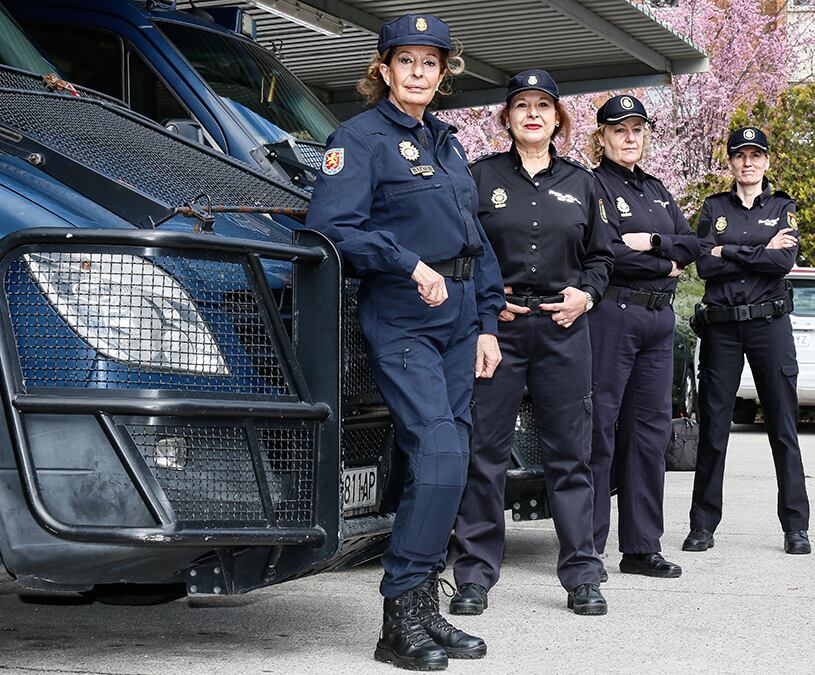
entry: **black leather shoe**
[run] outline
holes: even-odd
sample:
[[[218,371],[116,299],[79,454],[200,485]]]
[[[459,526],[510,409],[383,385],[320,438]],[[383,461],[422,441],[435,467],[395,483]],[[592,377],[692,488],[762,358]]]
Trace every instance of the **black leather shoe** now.
[[[694,551],[698,552],[707,550],[714,547],[714,540],[713,533],[705,528],[701,530],[691,530],[684,541],[682,546],[682,550],[687,551]]]
[[[473,583],[463,583],[458,588],[449,603],[449,612],[454,615],[480,615],[488,606],[487,591],[483,586]]]
[[[605,567],[601,567],[600,578],[600,583],[604,583],[608,581],[608,573]]]
[[[418,620],[419,596],[416,587],[392,599],[385,599],[384,604],[382,632],[373,657],[378,661],[391,663],[400,668],[411,670],[433,671],[446,669],[448,665],[448,657],[444,649],[435,642]]]
[[[581,584],[567,594],[567,607],[573,610],[575,614],[584,615],[605,615],[607,612],[607,604],[605,599],[602,595],[597,584]]]
[[[811,546],[809,541],[807,532],[803,530],[799,531],[791,531],[785,532],[784,539],[784,544],[785,552],[789,554],[811,554]]]
[[[444,584],[454,591],[455,587],[447,581],[439,578],[437,572],[432,572],[421,585],[417,587],[418,595],[418,604],[417,619],[433,640],[437,644],[445,650],[448,658],[467,659],[478,659],[484,657],[487,652],[487,646],[483,639],[468,634],[449,623],[439,612],[439,585]]]
[[[619,566],[622,573],[634,574],[638,574],[655,577],[668,578],[675,578],[681,576],[682,570],[680,566],[665,560],[660,553],[633,554],[624,552]]]

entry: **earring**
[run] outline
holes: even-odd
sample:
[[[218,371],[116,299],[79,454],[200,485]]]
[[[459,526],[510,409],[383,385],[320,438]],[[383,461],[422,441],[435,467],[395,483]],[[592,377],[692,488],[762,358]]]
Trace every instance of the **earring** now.
[[[506,124],[505,127],[508,131],[510,129],[510,125],[508,124]]]
[[[386,86],[390,87],[390,80],[384,80],[386,85]]]
[[[560,122],[556,122],[555,126],[556,128],[560,126]]]

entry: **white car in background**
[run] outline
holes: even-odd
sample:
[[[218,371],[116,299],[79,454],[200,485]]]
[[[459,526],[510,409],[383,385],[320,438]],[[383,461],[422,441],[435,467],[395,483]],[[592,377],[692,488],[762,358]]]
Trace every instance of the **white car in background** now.
[[[794,294],[794,311],[790,314],[799,367],[797,390],[800,407],[815,407],[815,268],[795,267],[786,277],[793,284]],[[755,422],[759,401],[751,369],[745,359],[745,366],[743,371],[732,421],[742,424],[750,424]]]

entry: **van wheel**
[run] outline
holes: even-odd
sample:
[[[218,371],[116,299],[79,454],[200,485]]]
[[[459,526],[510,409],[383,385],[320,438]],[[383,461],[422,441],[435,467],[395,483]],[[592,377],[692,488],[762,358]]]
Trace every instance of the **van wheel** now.
[[[737,424],[755,424],[757,413],[757,405],[755,401],[742,399],[737,399],[734,409],[733,418],[733,422]]]
[[[175,584],[134,584],[123,583],[119,584],[105,584],[97,585],[91,590],[82,593],[83,596],[93,601],[108,605],[125,606],[144,606],[165,604],[186,596],[186,584],[181,583]]]

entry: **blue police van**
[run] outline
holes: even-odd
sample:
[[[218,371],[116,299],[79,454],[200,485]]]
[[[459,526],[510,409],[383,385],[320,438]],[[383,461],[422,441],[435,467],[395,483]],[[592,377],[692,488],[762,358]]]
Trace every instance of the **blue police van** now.
[[[60,78],[0,6],[0,172],[0,386],[5,414],[0,428],[0,564],[24,589],[82,592],[111,600],[135,585],[141,599],[184,593],[236,593],[339,565],[387,534],[390,523],[379,466],[356,474],[342,499],[340,447],[349,456],[377,436],[386,444],[387,428],[375,411],[344,422],[346,366],[365,357],[345,353],[354,333],[346,329],[340,260],[333,246],[319,234],[287,226],[302,221],[310,195],[294,184],[170,132],[112,98]],[[366,514],[351,519],[347,503]]]

